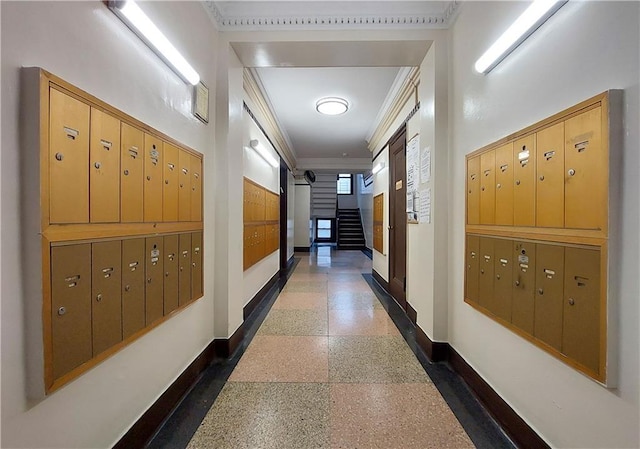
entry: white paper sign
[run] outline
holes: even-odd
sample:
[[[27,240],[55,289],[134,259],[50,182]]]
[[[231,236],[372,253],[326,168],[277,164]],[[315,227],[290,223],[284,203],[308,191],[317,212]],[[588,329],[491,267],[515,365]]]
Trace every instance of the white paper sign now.
[[[421,192],[420,198],[419,213],[419,217],[420,221],[426,223],[430,223],[431,209],[431,189],[429,188]]]
[[[429,145],[423,149],[421,156],[421,173],[420,175],[421,179],[421,183],[426,183],[430,181],[431,175],[431,149]]]
[[[420,175],[419,170],[419,136],[416,136],[407,143],[406,159],[407,179],[407,192],[413,192],[417,190]]]

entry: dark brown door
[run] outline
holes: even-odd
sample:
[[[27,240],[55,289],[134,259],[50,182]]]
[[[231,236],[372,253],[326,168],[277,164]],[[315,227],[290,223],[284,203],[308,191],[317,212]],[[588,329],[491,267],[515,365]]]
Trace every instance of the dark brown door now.
[[[405,311],[406,309],[406,229],[407,223],[406,212],[406,132],[404,126],[392,139],[390,145],[390,219],[389,240],[390,244],[389,255],[389,272],[390,278],[389,285],[391,294]]]

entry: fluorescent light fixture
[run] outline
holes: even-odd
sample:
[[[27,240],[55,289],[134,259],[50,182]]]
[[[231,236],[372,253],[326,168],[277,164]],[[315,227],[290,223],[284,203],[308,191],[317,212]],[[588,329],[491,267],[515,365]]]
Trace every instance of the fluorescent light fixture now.
[[[198,84],[200,80],[200,76],[149,18],[139,7],[134,0],[116,1],[110,0],[109,5],[110,9],[130,28],[179,75],[186,81],[194,86]]]
[[[257,139],[251,139],[250,142],[250,147],[255,151],[267,162],[274,167],[278,167],[279,163],[273,156],[270,152],[261,145]]]
[[[482,56],[475,62],[475,70],[480,73],[488,73],[525,40],[540,26],[562,6],[566,3],[566,0],[562,1],[550,0],[535,0]]]
[[[381,161],[373,167],[372,172],[372,174],[376,174],[377,173],[385,167],[385,163],[382,161]]]
[[[349,106],[348,102],[344,99],[336,97],[328,97],[320,99],[316,103],[316,110],[320,113],[326,115],[339,115],[344,113],[348,110]]]

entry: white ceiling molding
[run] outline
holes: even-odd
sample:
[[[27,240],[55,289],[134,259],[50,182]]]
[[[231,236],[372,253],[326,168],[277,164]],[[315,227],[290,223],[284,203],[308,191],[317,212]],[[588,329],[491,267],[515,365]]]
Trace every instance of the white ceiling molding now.
[[[222,31],[315,30],[394,29],[446,29],[452,24],[460,4],[460,0],[454,0],[447,2],[432,2],[446,4],[441,10],[424,13],[404,13],[400,8],[393,12],[382,11],[378,13],[370,13],[364,7],[361,13],[350,13],[332,12],[331,7],[322,13],[313,12],[308,14],[302,13],[289,12],[285,9],[274,6],[271,13],[252,13],[244,11],[240,14],[224,14],[223,2],[204,0],[205,8],[218,30]],[[276,4],[289,2],[272,2]],[[245,9],[252,9],[250,5]],[[329,6],[332,2],[326,2]]]
[[[245,93],[248,99],[248,103],[252,106],[252,113],[256,115],[269,138],[272,142],[276,150],[286,162],[289,167],[294,170],[297,162],[295,153],[286,132],[280,125],[277,118],[273,112],[269,99],[265,97],[264,90],[254,70],[245,68],[243,72],[243,85]]]
[[[410,101],[413,108],[418,104],[417,92],[417,88],[420,82],[420,69],[414,66],[407,74],[390,107],[387,108],[382,120],[380,121],[371,138],[368,147],[371,152],[377,152],[386,142],[382,140],[407,104]]]

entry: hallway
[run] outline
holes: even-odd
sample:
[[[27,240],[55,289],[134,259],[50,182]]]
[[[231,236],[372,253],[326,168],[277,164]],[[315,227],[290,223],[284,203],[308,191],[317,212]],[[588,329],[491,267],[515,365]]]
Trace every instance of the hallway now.
[[[371,260],[359,251],[337,251],[331,247],[319,247],[316,252],[295,255],[300,260],[266,316],[255,335],[226,382],[189,444],[189,448],[439,448],[510,447],[508,442],[483,412],[471,416],[469,404],[458,408],[475,442],[475,446],[441,394],[436,386],[410,348],[390,316],[395,305],[371,288]],[[198,403],[210,403],[205,396],[212,391],[202,384],[214,385],[211,368],[198,385],[152,442],[150,447],[183,447],[189,437],[179,416],[186,422],[195,420],[192,414]],[[471,395],[459,385],[457,394]],[[442,368],[437,376],[442,379]]]

